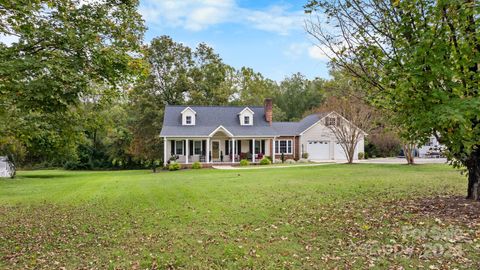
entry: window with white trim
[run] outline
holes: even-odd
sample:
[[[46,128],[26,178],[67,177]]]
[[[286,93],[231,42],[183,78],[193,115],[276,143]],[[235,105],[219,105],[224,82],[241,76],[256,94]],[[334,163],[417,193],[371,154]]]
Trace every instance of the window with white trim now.
[[[175,141],[175,154],[178,155],[184,155],[184,141]]]
[[[244,116],[244,125],[250,125],[250,116]]]
[[[194,155],[202,155],[202,141],[194,141]]]
[[[275,141],[275,153],[278,154],[284,153],[285,154],[292,154],[292,140],[279,140]]]

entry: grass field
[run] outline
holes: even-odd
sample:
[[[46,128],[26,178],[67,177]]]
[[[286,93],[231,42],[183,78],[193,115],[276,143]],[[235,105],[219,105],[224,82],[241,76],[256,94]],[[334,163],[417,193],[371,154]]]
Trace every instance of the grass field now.
[[[446,165],[331,165],[323,166],[257,170],[218,170],[208,169],[153,173],[146,171],[74,172],[48,170],[20,172],[16,180],[0,180],[0,268],[73,269],[132,269],[195,268],[236,269],[240,268],[269,269],[346,269],[418,269],[480,269],[480,205],[462,199],[466,189],[466,178]]]

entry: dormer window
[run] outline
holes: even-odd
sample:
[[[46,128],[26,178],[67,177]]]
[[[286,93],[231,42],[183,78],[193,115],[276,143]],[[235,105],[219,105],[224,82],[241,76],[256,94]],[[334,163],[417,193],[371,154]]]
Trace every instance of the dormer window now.
[[[246,125],[250,125],[250,116],[244,116],[244,124]]]
[[[196,119],[196,112],[192,109],[189,107],[187,107],[181,112],[182,116],[182,125],[195,125]]]
[[[253,117],[254,113],[250,108],[246,107],[238,114],[239,116],[240,125],[245,126],[245,125],[250,126],[254,125],[253,124]]]

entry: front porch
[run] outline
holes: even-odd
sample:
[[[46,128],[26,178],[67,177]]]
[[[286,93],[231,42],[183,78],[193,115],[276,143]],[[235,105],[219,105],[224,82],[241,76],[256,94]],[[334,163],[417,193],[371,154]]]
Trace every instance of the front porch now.
[[[199,162],[203,164],[238,164],[240,160],[245,159],[252,163],[257,163],[265,156],[270,157],[273,161],[272,152],[272,145],[275,145],[274,138],[238,138],[218,135],[213,137],[185,138],[180,137],[172,138],[164,138],[164,165],[166,165],[171,161],[176,160],[176,162],[183,164],[191,164],[195,162]]]

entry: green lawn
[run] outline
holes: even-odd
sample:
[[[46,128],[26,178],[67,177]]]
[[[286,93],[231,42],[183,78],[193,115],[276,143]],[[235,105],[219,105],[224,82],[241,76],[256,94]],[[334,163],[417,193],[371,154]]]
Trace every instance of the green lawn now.
[[[81,172],[53,171],[22,171],[16,180],[0,180],[0,268],[85,268],[113,269],[138,268],[210,268],[221,269],[254,268],[321,269],[330,268],[385,269],[396,266],[415,268],[421,265],[428,269],[475,269],[480,267],[480,227],[464,211],[469,203],[461,200],[466,188],[466,178],[446,165],[333,165],[260,170],[218,170],[208,169],[153,173],[146,171]],[[445,211],[451,204],[465,205],[463,211]]]

